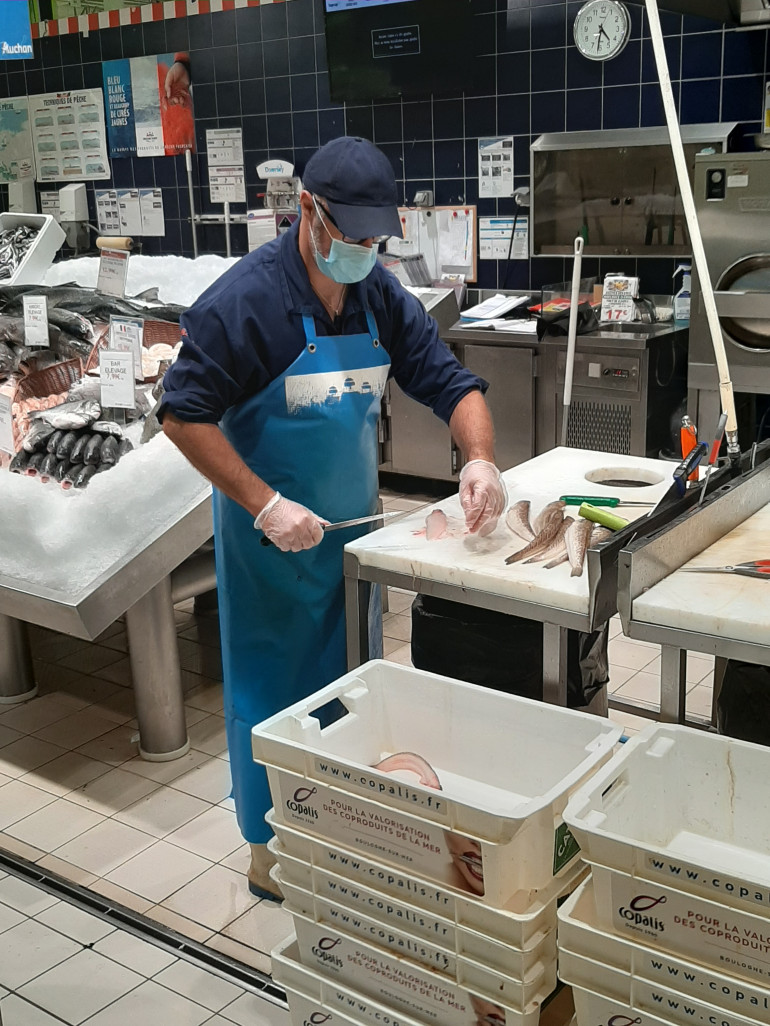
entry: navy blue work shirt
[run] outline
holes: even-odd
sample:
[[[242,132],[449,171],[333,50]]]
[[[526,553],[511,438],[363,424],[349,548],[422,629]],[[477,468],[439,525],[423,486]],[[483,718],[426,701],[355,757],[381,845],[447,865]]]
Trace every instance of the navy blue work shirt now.
[[[298,221],[289,231],[241,259],[208,288],[182,317],[183,344],[178,357],[164,377],[165,394],[158,415],[161,420],[167,411],[186,422],[218,424],[227,409],[258,393],[288,369],[306,345],[302,313],[313,314],[318,335],[366,333],[365,300],[376,320],[380,341],[391,358],[390,374],[406,394],[429,407],[447,424],[457,404],[468,392],[487,389],[487,383],[463,367],[439,337],[436,322],[392,274],[378,264],[364,281],[350,286],[341,317],[334,325],[312,288],[298,249]]]

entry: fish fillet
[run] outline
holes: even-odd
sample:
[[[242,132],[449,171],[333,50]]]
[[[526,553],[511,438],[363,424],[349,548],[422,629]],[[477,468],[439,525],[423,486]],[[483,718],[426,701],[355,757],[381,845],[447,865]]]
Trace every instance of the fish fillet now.
[[[568,557],[571,565],[571,576],[581,576],[583,572],[585,555],[594,526],[592,522],[580,517],[572,526],[565,539]]]
[[[546,548],[535,553],[528,559],[524,563],[531,563],[554,559],[557,555],[561,555],[562,551],[566,551],[565,544],[565,535],[568,529],[574,522],[573,517],[566,517],[558,527],[556,534]]]
[[[566,503],[561,500],[557,500],[546,505],[541,511],[535,519],[533,525],[534,534],[537,535],[543,530],[549,520],[557,509],[561,514],[566,507]]]
[[[401,752],[389,756],[374,766],[374,768],[386,773],[405,771],[415,774],[423,786],[441,790],[441,785],[436,773],[427,761],[419,755],[409,752]]]
[[[446,514],[441,510],[438,509],[431,512],[426,518],[426,536],[428,541],[435,541],[446,537],[448,524]]]
[[[566,504],[560,500],[547,505],[538,517],[535,526],[536,534],[534,539],[525,547],[506,558],[506,564],[517,562],[545,550],[550,544],[556,535],[563,521],[563,510]],[[542,525],[538,532],[537,528],[538,524]]]
[[[531,542],[534,538],[534,533],[531,526],[529,518],[530,504],[530,500],[520,500],[510,507],[506,515],[506,524],[513,533],[527,542]]]

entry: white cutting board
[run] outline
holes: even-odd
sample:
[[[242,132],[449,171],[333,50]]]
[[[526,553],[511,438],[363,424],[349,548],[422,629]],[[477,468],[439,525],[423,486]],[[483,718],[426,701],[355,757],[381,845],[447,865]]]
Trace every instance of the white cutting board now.
[[[767,645],[770,641],[770,581],[726,574],[692,574],[677,570],[634,601],[632,611],[633,620],[742,641]],[[715,566],[730,565],[770,557],[770,503],[683,566]]]
[[[557,609],[586,614],[589,609],[587,569],[580,578],[571,578],[568,562],[548,571],[543,564],[505,564],[506,557],[526,545],[506,527],[504,515],[493,533],[484,539],[474,535],[430,541],[414,532],[424,528],[427,514],[434,509],[441,509],[461,527],[464,521],[457,494],[432,506],[400,519],[347,545],[346,551],[355,554],[360,564],[419,578]],[[613,496],[656,503],[671,483],[675,464],[664,461],[578,449],[559,447],[506,471],[503,476],[508,492],[508,506],[526,498],[531,501],[531,520],[548,503],[565,494]],[[585,479],[587,473],[608,469],[618,478],[644,474],[656,484],[622,489],[603,486]],[[635,506],[612,510],[629,521],[645,515],[649,510]],[[577,518],[577,506],[564,511]]]

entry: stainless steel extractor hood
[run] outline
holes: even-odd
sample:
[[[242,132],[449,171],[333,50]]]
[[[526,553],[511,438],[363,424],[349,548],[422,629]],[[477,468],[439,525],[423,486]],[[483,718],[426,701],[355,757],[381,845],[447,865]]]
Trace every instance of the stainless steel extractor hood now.
[[[658,6],[663,10],[708,18],[731,25],[740,25],[744,26],[770,24],[770,0],[661,0]]]

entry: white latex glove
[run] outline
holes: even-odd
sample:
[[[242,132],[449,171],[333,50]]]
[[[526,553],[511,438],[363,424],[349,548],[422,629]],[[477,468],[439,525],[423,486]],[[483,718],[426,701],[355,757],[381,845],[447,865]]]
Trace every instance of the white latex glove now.
[[[464,465],[461,471],[459,497],[469,531],[484,536],[492,532],[507,503],[507,492],[499,471],[493,463],[479,458]]]
[[[276,492],[256,518],[254,524],[255,528],[263,531],[264,535],[282,551],[298,552],[316,546],[324,538],[323,525],[330,523],[322,519],[300,504],[287,499]]]

